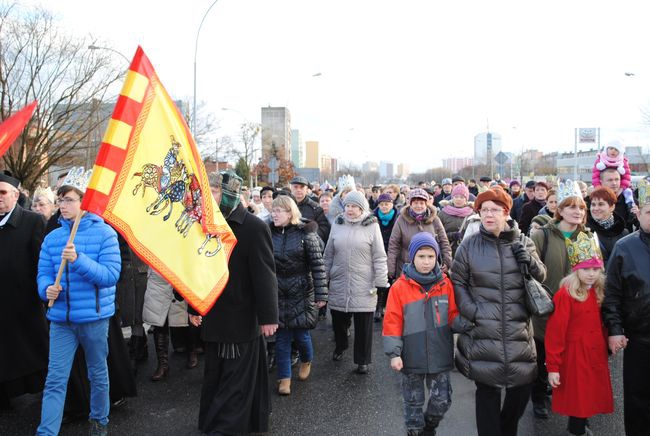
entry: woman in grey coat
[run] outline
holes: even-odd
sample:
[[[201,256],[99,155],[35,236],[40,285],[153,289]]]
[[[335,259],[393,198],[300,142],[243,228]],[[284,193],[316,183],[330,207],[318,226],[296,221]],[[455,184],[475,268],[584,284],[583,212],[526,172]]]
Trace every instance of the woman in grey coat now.
[[[547,270],[539,259],[532,241],[521,234],[515,222],[509,219],[509,211],[512,205],[511,197],[498,186],[479,194],[474,205],[482,218],[479,232],[463,240],[456,253],[451,275],[458,307],[461,314],[474,323],[474,327],[469,331],[460,335],[457,344],[456,365],[461,373],[476,383],[476,419],[479,436],[492,435],[512,436],[517,434],[518,422],[524,411],[530,397],[531,385],[537,374],[536,355],[530,314],[525,305],[525,288],[519,263],[526,263],[532,276],[542,282]],[[505,400],[501,408],[501,391],[504,387],[506,391]]]
[[[357,373],[366,374],[371,360],[373,324],[373,315],[376,307],[378,287],[388,287],[387,276],[387,259],[380,229],[376,218],[368,210],[368,204],[363,193],[353,190],[345,196],[344,203],[345,211],[335,219],[324,254],[325,269],[330,282],[329,289],[329,303],[336,343],[332,358],[336,361],[341,360],[343,353],[348,347],[347,331],[350,326],[351,318],[354,317],[354,363],[358,365]]]

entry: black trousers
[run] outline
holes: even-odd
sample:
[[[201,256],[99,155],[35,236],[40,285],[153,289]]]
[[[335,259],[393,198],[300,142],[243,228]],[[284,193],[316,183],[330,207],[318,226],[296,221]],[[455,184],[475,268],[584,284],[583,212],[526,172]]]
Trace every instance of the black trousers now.
[[[342,352],[348,348],[348,340],[347,331],[351,324],[352,316],[354,319],[354,351],[353,355],[354,363],[358,365],[371,363],[373,327],[373,318],[374,312],[343,312],[330,309],[331,314],[337,352]]]
[[[532,388],[532,400],[534,404],[538,404],[546,406],[546,396],[548,380],[548,373],[545,364],[545,345],[543,340],[534,339],[537,353],[537,369],[538,367],[537,377],[534,382]]]
[[[624,419],[626,435],[631,436],[647,435],[650,428],[650,344],[646,344],[630,339],[630,340],[624,352],[624,371],[623,376],[624,398]]]
[[[475,396],[476,417],[478,434],[480,436],[517,436],[518,423],[526,408],[531,392],[531,384],[509,388],[506,388],[505,399],[501,407],[501,388],[489,386],[476,381],[477,390]]]

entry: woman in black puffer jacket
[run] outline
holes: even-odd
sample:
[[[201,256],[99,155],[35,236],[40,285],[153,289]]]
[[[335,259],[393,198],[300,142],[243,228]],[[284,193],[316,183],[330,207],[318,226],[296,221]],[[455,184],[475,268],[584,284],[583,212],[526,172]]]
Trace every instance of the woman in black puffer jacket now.
[[[279,391],[281,395],[290,395],[291,367],[291,344],[293,340],[299,348],[301,361],[298,378],[303,381],[309,376],[313,354],[313,349],[309,329],[315,328],[318,318],[318,309],[327,302],[327,284],[322,254],[322,243],[317,233],[318,227],[317,223],[312,221],[306,223],[301,220],[301,215],[294,200],[288,196],[279,196],[273,201],[271,215],[271,231],[278,284],[279,328],[276,334],[275,359],[278,369]]]
[[[518,262],[526,263],[532,276],[541,282],[545,277],[546,268],[538,258],[533,241],[521,234],[515,222],[509,219],[509,210],[512,205],[511,197],[500,188],[492,188],[478,195],[475,206],[481,217],[480,231],[463,240],[457,251],[451,272],[459,312],[476,325],[468,332],[460,335],[457,343],[456,364],[461,373],[476,383],[476,418],[479,435],[516,435],[518,422],[524,411],[530,397],[531,385],[537,374],[536,355],[530,314],[525,306],[525,292],[523,278]],[[501,410],[501,388],[506,388],[506,398]]]

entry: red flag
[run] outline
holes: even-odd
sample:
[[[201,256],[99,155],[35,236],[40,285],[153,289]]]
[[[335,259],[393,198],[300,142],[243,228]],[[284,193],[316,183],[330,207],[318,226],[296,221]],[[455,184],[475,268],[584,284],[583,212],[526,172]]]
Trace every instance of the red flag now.
[[[23,130],[25,126],[31,117],[38,101],[34,101],[29,105],[17,112],[0,124],[0,156],[4,155],[5,153]]]

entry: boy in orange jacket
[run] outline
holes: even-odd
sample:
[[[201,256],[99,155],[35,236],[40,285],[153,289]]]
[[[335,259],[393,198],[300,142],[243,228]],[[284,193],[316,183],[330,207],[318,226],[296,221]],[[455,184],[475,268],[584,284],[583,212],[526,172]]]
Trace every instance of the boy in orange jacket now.
[[[409,263],[404,266],[403,273],[391,288],[384,318],[383,331],[384,351],[391,359],[391,368],[402,373],[402,389],[404,404],[405,425],[409,436],[420,435],[432,436],[436,434],[436,429],[451,404],[451,389],[449,373],[453,366],[453,351],[454,347],[452,331],[463,331],[468,327],[467,322],[460,316],[455,303],[452,281],[440,270],[437,260],[439,248],[434,236],[427,232],[420,232],[413,237],[409,246]],[[425,411],[423,411],[426,387],[429,391],[430,397]]]

